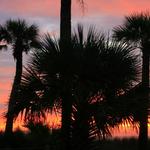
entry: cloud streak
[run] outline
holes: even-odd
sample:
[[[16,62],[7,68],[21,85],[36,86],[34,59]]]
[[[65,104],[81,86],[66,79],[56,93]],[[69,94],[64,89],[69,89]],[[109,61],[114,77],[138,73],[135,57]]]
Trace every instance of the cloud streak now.
[[[91,22],[94,24],[101,24],[100,27],[108,29],[111,29],[113,25],[115,25],[120,22],[119,20],[125,15],[132,14],[130,13],[148,10],[150,9],[150,1],[148,0],[125,0],[127,1],[121,0],[85,0],[84,10],[84,14],[82,8],[78,2],[76,1],[78,0],[73,0],[72,9],[73,21],[71,22],[76,23],[78,19],[79,21],[86,20],[87,22]],[[23,18],[31,22],[37,23],[40,27],[42,31],[42,32],[59,33],[59,24],[60,4],[60,0],[25,0],[27,1],[21,0],[1,0],[0,7],[0,23],[4,23],[7,19],[12,18],[16,19],[17,18]]]

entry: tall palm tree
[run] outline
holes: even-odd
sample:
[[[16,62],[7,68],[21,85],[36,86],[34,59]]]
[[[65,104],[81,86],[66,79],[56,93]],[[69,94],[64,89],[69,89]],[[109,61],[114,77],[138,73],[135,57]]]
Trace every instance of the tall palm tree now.
[[[97,93],[103,93],[103,95],[107,93],[113,93],[117,97],[117,91],[121,90],[125,90],[129,88],[133,80],[136,80],[137,67],[136,64],[136,57],[132,53],[132,47],[129,46],[122,43],[119,44],[115,42],[109,43],[111,42],[106,42],[104,36],[97,33],[92,27],[89,31],[87,36],[84,36],[83,29],[80,25],[78,28],[78,32],[76,32],[72,38],[71,49],[71,60],[67,63],[70,63],[69,73],[72,78],[70,78],[71,92],[73,102],[72,103],[70,115],[71,115],[71,134],[73,138],[70,138],[75,145],[72,147],[81,148],[85,147],[88,149],[90,144],[88,144],[89,140],[96,135],[92,133],[99,133],[100,137],[107,132],[106,126],[108,119],[110,122],[110,108],[104,115],[103,113],[106,109],[106,103],[101,100],[102,96],[96,96]],[[53,39],[47,34],[42,43],[42,49],[34,54],[31,61],[30,66],[26,70],[24,74],[22,79],[20,97],[14,110],[16,117],[21,111],[25,118],[30,120],[35,119],[39,117],[44,117],[44,113],[55,108],[59,108],[63,107],[61,103],[64,97],[64,86],[69,86],[64,84],[64,69],[67,67],[63,65],[62,60],[63,56],[60,49],[59,42]],[[98,125],[99,126],[91,124],[93,121],[93,115]],[[112,89],[116,89],[112,92],[107,92],[112,90]],[[84,134],[81,138],[80,133]],[[94,97],[97,97],[97,100],[94,100]],[[104,116],[105,120],[102,119]],[[105,104],[105,109],[103,107]],[[110,98],[110,96],[106,96]]]
[[[11,112],[13,108],[16,103],[16,99],[18,95],[18,91],[21,79],[22,71],[22,58],[23,52],[28,53],[29,50],[33,48],[38,48],[39,44],[38,43],[38,27],[35,25],[29,25],[24,21],[26,20],[21,20],[17,19],[19,20],[8,20],[5,24],[0,26],[0,40],[3,44],[4,42],[5,48],[7,45],[11,45],[13,56],[16,62],[16,71],[12,88],[8,104],[8,110],[6,118],[7,118],[6,123],[5,133],[12,133],[13,125],[13,118],[14,118],[11,114]]]
[[[70,52],[71,34],[71,0],[61,0],[61,10],[60,19],[61,17],[60,26],[60,47],[62,54],[63,52],[64,57],[62,63],[64,63],[64,66],[66,66],[66,69],[64,70],[64,74],[67,73],[68,75],[68,65],[65,59],[70,59]],[[71,108],[72,110],[71,103],[71,99],[72,99],[69,91],[71,90],[69,86],[69,84],[68,87],[66,85],[66,88],[64,90],[64,94],[62,102],[62,127],[61,127],[63,143],[64,144],[63,149],[71,149],[70,142],[70,133],[71,115]],[[70,77],[69,76],[67,77],[66,75],[66,82],[65,80],[64,84],[68,84],[70,83],[68,81]],[[67,55],[67,58],[66,57]]]
[[[72,76],[68,76],[69,74],[69,67],[70,67],[68,63],[69,59],[71,58],[70,54],[71,34],[71,8],[72,0],[61,0],[61,4],[60,19],[60,45],[61,53],[63,54],[62,61],[63,65],[67,67],[65,68],[64,69],[64,74],[66,81],[63,83],[66,85],[68,84],[68,88],[67,86],[64,86],[67,88],[64,88],[64,98],[62,101],[62,137],[64,141],[64,149],[71,149],[70,144],[70,133],[71,115],[71,104],[72,106],[71,98],[72,100],[71,95],[69,91],[71,90],[71,87],[69,87],[69,81],[71,77]],[[80,0],[78,1],[83,3],[83,0]],[[66,60],[67,58],[67,62]]]
[[[146,147],[148,139],[148,129],[147,125],[148,121],[148,111],[149,91],[149,68],[150,44],[150,17],[149,13],[142,13],[138,14],[134,14],[125,18],[124,24],[114,29],[114,37],[119,40],[123,40],[127,42],[134,43],[135,45],[136,46],[140,48],[142,52],[142,83],[143,91],[141,94],[143,95],[143,99],[141,101],[141,106],[140,110],[141,114],[139,117],[140,128],[139,131],[139,149],[142,150],[144,146],[145,150],[146,148]]]

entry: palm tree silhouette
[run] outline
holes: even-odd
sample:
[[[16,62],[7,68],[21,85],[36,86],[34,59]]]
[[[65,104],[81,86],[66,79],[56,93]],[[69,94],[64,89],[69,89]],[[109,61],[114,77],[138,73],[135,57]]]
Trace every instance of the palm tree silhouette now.
[[[79,25],[77,33],[76,31],[72,37],[71,48],[71,58],[68,63],[70,63],[69,74],[72,77],[69,82],[71,86],[72,103],[70,115],[71,115],[71,132],[73,147],[80,148],[86,147],[87,149],[90,147],[90,143],[96,132],[101,138],[108,133],[109,133],[106,124],[111,124],[110,113],[110,105],[107,112],[107,106],[104,99],[102,103],[102,95],[107,95],[107,103],[116,103],[112,101],[116,97],[119,90],[124,90],[124,91],[130,87],[132,82],[136,80],[137,69],[136,56],[133,56],[131,47],[123,43],[118,43],[113,40],[111,44],[105,39],[104,35],[99,34],[91,27],[86,37],[83,33],[83,27]],[[63,74],[66,67],[62,62],[62,57],[64,57],[61,52],[59,42],[48,35],[47,34],[42,43],[42,49],[33,54],[30,64],[24,73],[22,78],[20,97],[14,110],[14,115],[17,117],[20,112],[24,115],[26,120],[33,120],[39,117],[44,117],[44,113],[57,108],[62,108],[62,102],[64,94],[64,86],[69,86],[64,84],[64,79]],[[96,124],[92,125],[93,117],[94,117]],[[112,112],[113,118],[118,114]],[[112,92],[114,97],[111,96],[107,94]],[[98,93],[103,93],[100,95],[96,96]],[[98,100],[94,100],[95,96]]]
[[[74,107],[73,112],[74,116],[73,127],[73,132],[75,140],[75,146],[72,146],[76,149],[92,149],[91,141],[96,134],[101,138],[105,138],[105,136],[110,135],[109,127],[113,127],[119,123],[124,119],[129,117],[132,112],[130,113],[123,109],[123,106],[127,108],[127,104],[117,99],[119,91],[125,91],[129,90],[132,86],[132,81],[137,81],[138,73],[138,68],[137,57],[133,53],[133,48],[125,43],[119,43],[108,38],[103,35],[100,36],[98,32],[92,28],[89,31],[87,37],[84,35],[82,26],[78,26],[78,32],[76,32],[74,38],[74,42],[76,46],[75,51],[78,56],[78,71],[77,70],[78,81],[77,79],[75,94],[76,98],[73,105]]]
[[[69,66],[70,68],[68,61],[66,61],[66,59],[68,60],[72,57],[70,55],[71,33],[71,8],[72,0],[61,0],[61,4],[60,21],[60,45],[61,53],[63,54],[62,61],[62,62],[66,68],[64,68],[64,73],[63,73],[66,80],[64,83],[66,85],[68,84],[68,88],[67,86],[65,86],[64,91],[64,97],[62,101],[62,129],[61,127],[63,141],[64,145],[64,149],[71,149],[70,144],[70,136],[71,114],[72,96],[68,94],[70,94],[71,87],[69,87],[69,81],[71,77],[72,76],[68,76]],[[83,0],[78,0],[78,1],[83,3]]]
[[[141,114],[139,117],[140,128],[139,131],[139,149],[142,150],[144,146],[146,150],[146,147],[148,139],[148,129],[147,125],[148,121],[148,112],[149,86],[149,62],[150,50],[149,52],[150,46],[150,17],[149,13],[141,13],[139,14],[134,14],[125,18],[125,21],[123,25],[115,28],[114,31],[114,37],[119,40],[123,40],[127,42],[131,42],[135,44],[135,46],[140,48],[142,52],[142,86],[143,90],[142,92],[143,98],[141,101],[141,106],[140,110]]]
[[[0,39],[3,44],[4,44],[5,48],[6,48],[7,45],[11,45],[13,56],[16,62],[16,71],[12,88],[8,104],[8,110],[6,118],[7,118],[6,124],[5,133],[9,134],[12,133],[13,125],[13,120],[14,118],[11,112],[13,108],[16,103],[16,101],[18,93],[19,86],[21,81],[22,69],[22,57],[23,52],[28,53],[29,50],[33,48],[38,48],[38,27],[35,25],[29,25],[24,21],[26,20],[21,20],[17,19],[19,20],[9,20],[2,26],[1,24],[0,29]]]

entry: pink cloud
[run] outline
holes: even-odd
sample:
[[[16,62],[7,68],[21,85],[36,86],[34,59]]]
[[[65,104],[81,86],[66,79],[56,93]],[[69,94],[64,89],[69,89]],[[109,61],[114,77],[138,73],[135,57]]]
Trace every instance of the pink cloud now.
[[[11,12],[19,15],[38,16],[45,16],[50,17],[48,16],[58,17],[60,12],[60,0],[25,0],[27,1],[21,0],[2,0],[0,7],[1,12],[6,12],[7,14]],[[142,11],[146,9],[149,10],[150,8],[150,1],[148,0],[123,0],[85,0],[85,9],[84,13],[85,17],[87,15],[97,14],[101,15],[106,13],[108,14],[115,15],[119,15],[131,13],[135,11]],[[82,15],[82,9],[77,1],[78,0],[73,0],[73,15],[77,16]]]
[[[12,12],[13,13],[20,15],[20,14],[22,15],[39,16],[58,16],[59,9],[60,5],[59,2],[61,1],[57,0],[31,0],[33,1],[29,0],[10,0],[12,1],[8,0],[3,0],[1,3],[0,7],[1,11],[4,11],[8,13]]]
[[[148,10],[150,10],[150,1],[148,0],[116,0],[84,0],[85,4],[84,7],[85,9],[83,10],[78,0],[72,0],[72,23],[77,22],[83,22],[83,20],[87,20],[87,21],[92,23],[93,24],[97,24],[106,27],[106,29],[110,29],[111,24],[116,25],[123,16],[130,14],[134,12],[138,12]],[[50,32],[54,33],[55,32],[59,32],[59,27],[60,5],[60,0],[7,0],[1,0],[0,11],[0,16],[1,20],[0,21],[3,22],[9,18],[24,18],[32,22],[36,23],[40,26],[42,31],[46,32]]]
[[[98,15],[108,14],[112,16],[115,15],[119,16],[122,15],[130,14],[130,13],[143,11],[148,10],[150,9],[150,1],[148,0],[125,0],[98,0],[86,0],[85,3],[85,16],[88,15],[93,15],[100,14]],[[74,9],[73,7],[74,12],[78,13],[79,11],[76,5],[78,4],[74,4]]]

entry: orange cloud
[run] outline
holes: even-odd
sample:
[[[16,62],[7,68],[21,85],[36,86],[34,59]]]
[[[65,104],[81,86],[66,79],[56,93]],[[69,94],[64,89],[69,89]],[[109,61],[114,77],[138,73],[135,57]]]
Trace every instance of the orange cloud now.
[[[13,80],[13,76],[15,69],[15,68],[10,66],[5,68],[5,66],[1,68],[0,69],[0,103],[6,103],[11,89],[11,85]]]
[[[15,67],[9,66],[5,67],[5,66],[1,68],[0,67],[0,72],[4,74],[10,74],[14,73],[15,69]],[[4,63],[4,65],[5,65],[5,64]]]

